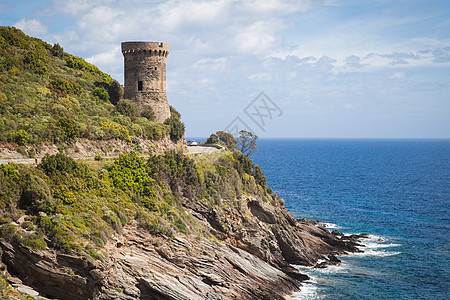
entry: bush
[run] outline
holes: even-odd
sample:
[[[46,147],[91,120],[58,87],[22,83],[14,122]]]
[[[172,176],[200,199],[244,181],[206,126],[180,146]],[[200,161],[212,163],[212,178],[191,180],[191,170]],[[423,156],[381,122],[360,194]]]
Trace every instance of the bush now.
[[[63,48],[58,44],[60,43],[56,43],[56,45],[55,43],[51,49],[51,52],[53,56],[57,57],[62,59],[64,57],[64,53]]]
[[[116,105],[120,99],[122,99],[124,92],[123,88],[118,81],[114,80],[113,79],[107,88],[107,91],[109,95],[109,101],[114,105]]]
[[[172,117],[171,117],[165,121],[164,124],[168,125],[170,129],[170,137],[173,142],[177,142],[184,137],[185,129],[185,125],[181,121],[176,119]]]
[[[139,114],[139,110],[136,104],[130,100],[128,99],[122,99],[118,101],[116,108],[117,111],[122,114],[129,117],[137,117]]]
[[[48,68],[47,64],[43,61],[42,55],[43,54],[39,53],[38,49],[34,49],[36,50],[32,50],[28,51],[24,58],[24,63],[27,64],[28,68],[32,70],[36,73],[40,75],[43,75],[48,73]]]
[[[134,151],[129,154],[121,154],[117,160],[109,167],[109,175],[115,187],[125,191],[131,191],[140,196],[156,197],[156,196],[153,186],[154,180],[149,175],[149,169],[144,159],[138,156]]]
[[[23,146],[27,144],[29,139],[29,135],[28,134],[25,130],[22,129],[20,130],[10,134],[10,137],[12,141],[16,143],[20,146]]]
[[[56,123],[57,126],[62,130],[63,136],[63,140],[65,141],[69,141],[74,139],[78,136],[79,128],[74,120],[67,117],[60,117]]]
[[[212,133],[209,138],[205,141],[205,144],[217,144],[219,141],[218,135],[214,133]]]
[[[146,118],[151,121],[154,121],[155,119],[155,114],[152,107],[149,105],[144,105],[141,112],[141,116]]]
[[[127,127],[114,122],[104,122],[101,124],[101,128],[106,136],[103,136],[107,139],[111,139],[116,138],[128,141],[131,141]]]
[[[31,213],[36,213],[40,211],[47,211],[51,200],[51,193],[49,188],[46,182],[39,177],[31,174],[27,174],[25,180],[25,185],[22,191],[20,199],[20,205],[22,208],[27,210]]]
[[[109,95],[106,89],[102,87],[95,87],[93,91],[93,95],[99,99],[99,100],[104,101],[108,101],[109,99]]]
[[[65,204],[73,206],[76,204],[77,200],[73,192],[64,184],[60,184],[53,192],[53,196],[57,199],[59,199]]]
[[[170,107],[171,117],[164,122],[164,124],[168,125],[170,129],[170,137],[172,141],[176,142],[183,138],[184,137],[185,129],[185,124],[180,121],[181,115],[176,109],[171,106]]]
[[[102,261],[103,260],[103,256],[95,251],[94,249],[88,249],[88,252],[89,254],[93,259]]]
[[[50,155],[46,154],[42,159],[41,162],[38,166],[38,168],[44,171],[46,175],[52,177],[60,175],[74,174],[77,173],[78,165],[73,159],[60,153],[54,155]]]
[[[63,79],[58,79],[54,80],[51,80],[49,84],[49,89],[60,97],[64,97],[68,95],[69,94],[75,94],[77,95],[81,93],[81,87],[78,83]]]
[[[113,80],[110,75],[106,74],[102,72],[95,66],[87,62],[83,59],[72,55],[67,55],[66,58],[66,66],[75,69],[83,71],[88,72],[95,75],[101,75],[106,82],[109,82],[114,81]]]
[[[30,248],[37,250],[45,250],[47,246],[47,244],[44,239],[43,236],[39,236],[34,234],[35,235],[30,235],[23,238],[22,241],[23,245]]]

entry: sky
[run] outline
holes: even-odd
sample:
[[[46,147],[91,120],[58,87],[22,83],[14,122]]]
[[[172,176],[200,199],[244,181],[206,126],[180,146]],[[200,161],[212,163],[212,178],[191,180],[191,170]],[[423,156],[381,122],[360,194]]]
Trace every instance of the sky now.
[[[235,0],[200,1],[115,0],[0,0],[0,25],[15,26],[29,35],[40,38],[50,43],[59,43],[65,51],[86,59],[123,84],[123,58],[119,45],[124,41],[153,41],[170,43],[170,53],[167,59],[167,94],[170,104],[180,111],[189,137],[205,137],[219,129],[235,133],[240,130],[248,130],[261,137],[332,138],[450,138],[450,0],[428,0]]]

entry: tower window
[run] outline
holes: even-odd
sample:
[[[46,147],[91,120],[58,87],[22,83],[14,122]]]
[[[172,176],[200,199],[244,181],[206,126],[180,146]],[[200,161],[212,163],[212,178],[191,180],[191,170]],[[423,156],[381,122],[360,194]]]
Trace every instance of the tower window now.
[[[154,70],[157,70],[157,67],[155,67]]]
[[[142,81],[138,81],[138,91],[142,91],[143,89],[143,82]]]

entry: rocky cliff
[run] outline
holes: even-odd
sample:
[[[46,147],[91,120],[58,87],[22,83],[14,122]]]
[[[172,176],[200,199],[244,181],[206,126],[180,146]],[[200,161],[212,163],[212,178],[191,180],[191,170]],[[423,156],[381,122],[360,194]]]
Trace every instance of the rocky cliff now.
[[[45,297],[61,299],[281,299],[297,290],[306,276],[299,273],[291,264],[313,266],[320,258],[335,263],[335,255],[356,251],[355,240],[346,239],[331,233],[317,222],[304,219],[296,220],[280,203],[274,206],[250,196],[242,196],[238,206],[220,212],[204,203],[185,200],[186,210],[211,230],[210,238],[180,234],[170,238],[153,235],[139,228],[135,222],[123,227],[123,233],[112,238],[104,247],[102,260],[95,260],[88,255],[70,254],[52,250],[34,250],[13,241],[2,240],[2,260],[11,275],[20,279],[24,284],[32,287]]]

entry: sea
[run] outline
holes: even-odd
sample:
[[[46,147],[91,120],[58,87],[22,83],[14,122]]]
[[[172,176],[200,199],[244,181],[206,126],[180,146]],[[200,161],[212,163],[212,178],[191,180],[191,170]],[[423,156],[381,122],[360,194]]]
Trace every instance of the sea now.
[[[450,299],[450,140],[343,139],[260,139],[257,144],[258,150],[252,156],[253,161],[261,166],[268,180],[269,186],[285,200],[285,207],[297,218],[303,217],[322,221],[331,230],[336,229],[347,234],[360,233],[370,234],[370,238],[363,241],[362,253],[341,256],[342,265],[320,269],[295,266],[311,277],[291,299]]]

